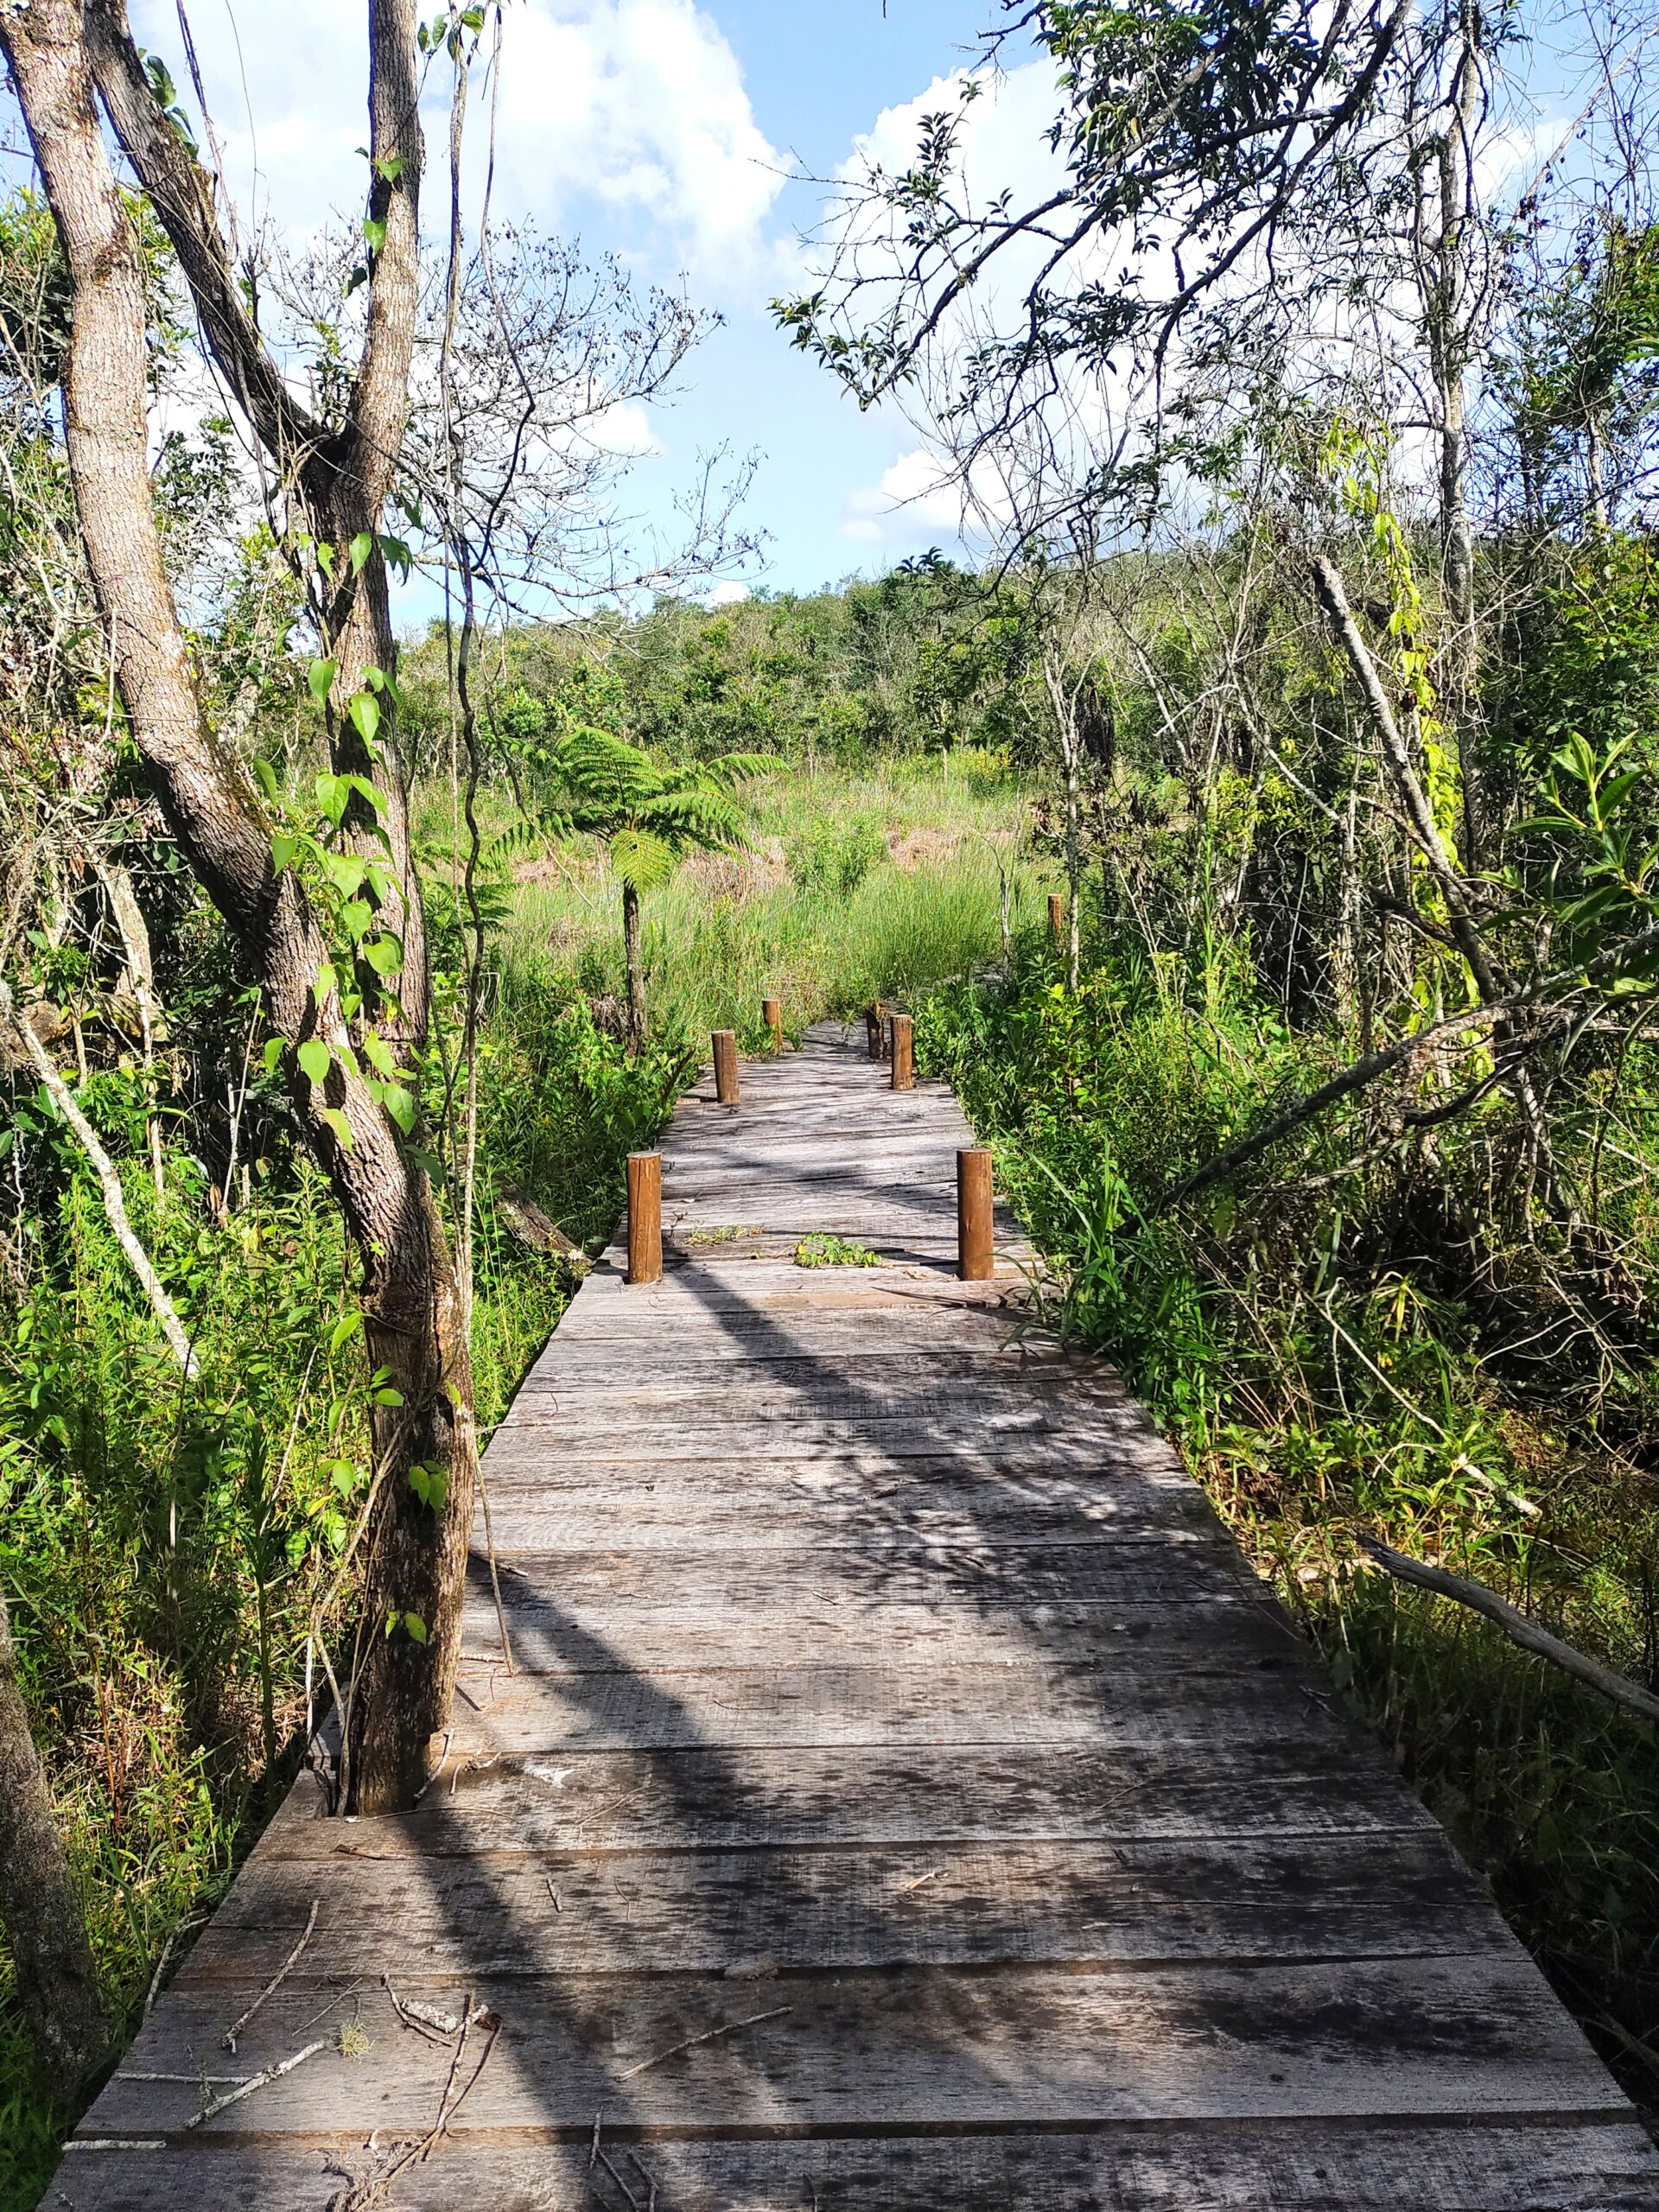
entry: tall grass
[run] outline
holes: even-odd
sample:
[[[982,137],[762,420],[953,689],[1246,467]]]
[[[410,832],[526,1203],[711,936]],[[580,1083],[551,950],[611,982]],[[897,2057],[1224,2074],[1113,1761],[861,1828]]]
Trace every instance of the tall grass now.
[[[767,781],[752,794],[753,849],[746,855],[702,855],[685,862],[669,886],[645,901],[644,937],[650,1017],[657,1035],[700,1050],[712,1027],[735,1027],[745,1048],[761,1046],[760,1000],[780,995],[792,1034],[824,1015],[849,1014],[874,999],[911,996],[945,977],[969,976],[1001,958],[1004,895],[1016,928],[1032,913],[1049,876],[1019,842],[1020,793],[989,770],[958,763],[948,771],[927,764],[907,774],[861,775],[826,769]],[[620,888],[601,864],[585,853],[563,856],[516,886],[502,950],[505,970],[540,968],[588,998],[620,997],[624,988]]]

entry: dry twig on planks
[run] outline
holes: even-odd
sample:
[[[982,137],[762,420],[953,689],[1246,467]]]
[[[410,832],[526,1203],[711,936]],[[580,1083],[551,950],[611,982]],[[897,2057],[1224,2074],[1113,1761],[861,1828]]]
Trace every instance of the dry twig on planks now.
[[[301,1957],[315,1929],[320,1910],[320,1899],[313,1898],[305,1929],[277,1972],[244,2013],[221,2039],[222,2047],[234,2056],[237,2047],[237,2039],[284,1980]]]
[[[620,2081],[626,2081],[683,2052],[748,2026],[791,2012],[794,2007],[785,2005],[735,2021],[726,2023],[687,2039],[622,2071],[616,2078]]]
[[[270,2066],[218,2098],[213,2099],[184,2124],[188,2129],[197,2127],[258,2089],[286,2075],[311,2057],[328,2048],[331,2039],[323,2039],[311,2044],[289,2057]]]
[[[490,2037],[475,2069],[452,2102],[449,2098],[467,2028],[463,2028],[435,2120],[426,2134],[399,2154],[381,2174],[351,2182],[347,2188],[331,2199],[327,2212],[369,2212],[383,2202],[394,2181],[411,2165],[429,2157],[486,2068],[503,2028],[499,2018],[486,2009],[474,2010],[468,1996],[466,2027],[487,2026]]]

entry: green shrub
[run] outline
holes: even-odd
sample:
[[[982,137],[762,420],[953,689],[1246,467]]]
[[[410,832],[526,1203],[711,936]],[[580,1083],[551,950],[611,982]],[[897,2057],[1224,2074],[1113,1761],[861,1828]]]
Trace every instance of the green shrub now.
[[[830,818],[817,820],[788,842],[786,849],[790,876],[798,889],[810,893],[844,899],[851,896],[875,866],[887,857],[887,841],[880,823],[870,815],[843,822]]]

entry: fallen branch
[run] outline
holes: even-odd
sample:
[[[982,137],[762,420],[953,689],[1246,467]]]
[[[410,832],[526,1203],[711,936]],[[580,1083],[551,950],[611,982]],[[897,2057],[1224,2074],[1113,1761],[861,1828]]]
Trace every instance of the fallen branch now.
[[[517,1239],[528,1249],[545,1256],[556,1256],[569,1263],[577,1272],[585,1273],[588,1265],[582,1248],[570,1238],[533,1198],[515,1185],[504,1185],[496,1195],[496,1209]]]
[[[486,2009],[469,2015],[471,2021],[489,2026],[489,2039],[473,2074],[451,2103],[448,2099],[456,2070],[453,2065],[438,2116],[429,2133],[399,2154],[381,2174],[350,2182],[350,2185],[330,2200],[328,2212],[368,2212],[383,2202],[393,2183],[410,2166],[429,2158],[486,2068],[502,2031],[502,2021]]]
[[[1659,925],[1654,925],[1585,964],[1557,970],[1501,999],[1448,1015],[1355,1062],[1314,1090],[1294,1100],[1254,1132],[1236,1141],[1187,1175],[1154,1195],[1140,1211],[1147,1221],[1230,1173],[1346,1096],[1361,1090],[1435,1040],[1455,1031],[1482,1032],[1513,1014],[1565,997],[1659,951]],[[1524,1050],[1521,1039],[1510,1039],[1510,1052]]]
[[[1659,1722],[1659,1699],[1619,1674],[1597,1662],[1547,1630],[1490,1589],[1472,1580],[1410,1559],[1362,1530],[1356,1540],[1374,1563],[1400,1580],[1465,1605],[1494,1622],[1521,1648],[1554,1664],[1605,1698],[1650,1722]]]
[[[118,1171],[30,1022],[19,1014],[10,985],[0,976],[0,1012],[22,1040],[30,1064],[84,1151],[99,1182],[110,1227],[147,1296],[168,1345],[186,1376],[193,1372],[194,1354],[188,1336],[146,1250],[131,1227]]]
[[[320,1910],[320,1899],[313,1899],[304,1930],[276,1974],[262,1990],[245,2012],[226,2033],[222,2039],[222,2047],[234,2056],[237,2047],[237,2039],[285,1979],[301,1957],[315,1929]]]

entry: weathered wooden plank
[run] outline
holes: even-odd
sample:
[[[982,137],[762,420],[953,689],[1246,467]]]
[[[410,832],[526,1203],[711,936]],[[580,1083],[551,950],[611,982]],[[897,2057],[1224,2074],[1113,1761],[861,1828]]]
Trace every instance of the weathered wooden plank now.
[[[950,1316],[910,1332],[911,1342],[881,1342],[879,1316],[863,1315],[861,1332],[844,1330],[816,1341],[798,1336],[786,1318],[754,1317],[731,1326],[726,1315],[712,1326],[675,1328],[672,1338],[660,1336],[664,1317],[643,1312],[625,1333],[602,1338],[570,1338],[554,1357],[537,1363],[524,1386],[533,1394],[549,1386],[587,1392],[650,1389],[669,1405],[690,1392],[720,1388],[802,1389],[831,1396],[864,1386],[920,1400],[963,1383],[991,1402],[1017,1389],[1053,1395],[1084,1407],[1109,1402],[1130,1415],[1134,1406],[1116,1374],[1101,1363],[1077,1359],[1046,1345],[1026,1346],[951,1326]]]
[[[1178,1621],[1189,1606],[1172,1601],[1052,1601],[906,1605],[819,1599],[785,1619],[758,1602],[748,1608],[732,1601],[717,1618],[708,1605],[681,1603],[671,1588],[626,1599],[575,1601],[554,1584],[542,1590],[519,1588],[503,1609],[518,1666],[538,1675],[588,1671],[665,1671],[695,1662],[713,1668],[932,1667],[950,1662],[1001,1668],[1047,1656],[1059,1664],[1130,1668],[1137,1637],[1174,1661],[1184,1650],[1198,1675],[1250,1664],[1278,1648],[1269,1602],[1210,1589],[1205,1613],[1185,1636]],[[466,1649],[490,1661],[499,1647],[499,1631],[493,1601],[480,1593],[469,1600],[464,1614]],[[762,1572],[768,1554],[747,1554]]]
[[[964,1285],[940,1268],[886,1266],[875,1269],[843,1268],[803,1269],[790,1256],[759,1262],[728,1258],[712,1247],[692,1262],[683,1260],[668,1268],[661,1284],[629,1286],[620,1262],[599,1264],[586,1280],[572,1312],[577,1328],[625,1319],[628,1326],[642,1325],[644,1317],[684,1317],[726,1313],[810,1315],[842,1311],[997,1313],[1015,1324],[1025,1305],[1020,1285],[1006,1278],[995,1284]]]
[[[887,1298],[886,1326],[872,1330],[866,1301],[851,1309],[804,1303],[785,1313],[766,1305],[712,1313],[689,1298],[675,1313],[671,1334],[651,1325],[653,1312],[620,1303],[590,1317],[574,1306],[537,1363],[586,1367],[588,1360],[647,1360],[677,1366],[718,1359],[805,1358],[845,1353],[872,1360],[941,1351],[995,1358],[1007,1351],[1084,1361],[1076,1351],[1066,1353],[1052,1334],[1021,1324],[1019,1316],[996,1308],[973,1309],[893,1294]],[[900,1270],[836,1268],[837,1277],[878,1278]],[[1109,1363],[1096,1360],[1085,1363],[1104,1379],[1116,1379]],[[641,1299],[654,1298],[654,1290],[640,1289]],[[801,1269],[802,1275],[833,1271]]]
[[[653,2182],[664,2212],[1652,2212],[1653,2146],[1637,2126],[1539,2122],[1437,2123],[1413,2119],[1403,2125],[1351,2121],[1118,2125],[1097,2132],[688,2142],[607,2125],[600,2145],[643,2205]],[[56,2185],[69,2212],[176,2212],[181,2204],[206,2202],[217,2212],[321,2212],[350,2177],[370,2179],[378,2167],[360,2140],[312,2137],[304,2149],[271,2143],[72,2159]],[[486,2204],[494,2212],[591,2212],[601,2203],[622,2212],[626,2200],[590,2162],[588,2143],[534,2142],[468,2128],[464,2109],[448,2142],[399,2176],[392,2204],[401,2212],[443,2212]]]
[[[1408,1957],[1490,1949],[1491,1899],[1435,1832],[1271,1840],[942,1844],[911,1847],[540,1856],[515,1859],[365,1860],[343,1886],[327,1824],[314,1823],[315,1857],[257,1859],[195,1946],[189,1966],[191,1983],[262,1987],[286,1959],[315,1900],[320,1908],[314,1942],[296,1971],[308,1986],[342,1974],[375,1979],[390,1965],[411,1975],[696,1973],[766,1983],[782,1972],[916,1965]]]
[[[880,1612],[895,1638],[947,1617],[969,1618],[977,1609],[1000,1606],[1024,1613],[1040,1634],[1042,1610],[1053,1603],[1112,1608],[1185,1604],[1198,1598],[1260,1600],[1266,1592],[1238,1554],[1220,1541],[1199,1540],[1187,1546],[1071,1544],[944,1550],[924,1556],[912,1548],[864,1553],[566,1552],[503,1560],[498,1564],[503,1598],[514,1630],[556,1637],[573,1621],[602,1634],[652,1615],[749,1617],[772,1623],[781,1656],[793,1623]]]
[[[687,1669],[789,1670],[842,1667],[1005,1669],[1045,1658],[1056,1664],[1085,1662],[1127,1674],[1161,1668],[1167,1673],[1231,1673],[1250,1679],[1261,1669],[1306,1663],[1281,1614],[1269,1600],[1193,1599],[1180,1605],[1111,1607],[1055,1603],[1042,1606],[1040,1622],[1017,1608],[839,1608],[789,1618],[683,1609],[671,1603],[621,1612],[572,1614],[553,1592],[544,1607],[511,1611],[508,1616],[516,1666],[529,1675],[617,1672],[671,1673]],[[501,1666],[498,1624],[492,1599],[477,1591],[467,1605],[461,1680],[468,1697],[484,1694],[472,1670]]]
[[[509,1618],[518,1674],[467,1669],[467,1697],[454,1713],[451,1755],[710,1746],[1119,1745],[1179,1733],[1200,1699],[1212,1725],[1230,1707],[1231,1725],[1299,1738],[1310,1688],[1302,1654],[1267,1635],[1197,1656],[1186,1681],[1125,1642],[1123,1660],[1066,1663],[1036,1656],[1002,1664],[800,1664],[791,1653],[761,1663],[644,1671],[633,1666],[558,1671],[557,1661],[591,1647],[581,1631],[545,1650]]]
[[[518,1400],[533,1416],[548,1389],[555,1391],[571,1418],[603,1422],[645,1404],[655,1420],[671,1420],[682,1408],[713,1407],[727,1420],[792,1419],[806,1410],[817,1419],[909,1417],[931,1421],[947,1405],[960,1408],[966,1391],[993,1414],[1028,1405],[1074,1415],[1080,1428],[1103,1408],[1119,1433],[1134,1416],[1120,1385],[1097,1370],[1049,1358],[905,1355],[867,1362],[849,1351],[831,1354],[781,1355],[763,1364],[734,1356],[724,1365],[683,1368],[647,1359],[620,1362],[608,1371],[537,1374],[526,1379]]]
[[[872,1455],[896,1462],[958,1450],[970,1461],[978,1452],[1000,1455],[1040,1442],[1043,1463],[1058,1470],[1101,1469],[1122,1453],[1152,1455],[1154,1443],[1136,1438],[1131,1422],[1104,1406],[1084,1422],[1077,1411],[1026,1403],[978,1416],[959,1400],[950,1409],[923,1415],[905,1412],[822,1418],[801,1411],[767,1420],[759,1409],[740,1420],[716,1421],[712,1406],[694,1419],[651,1419],[648,1408],[621,1408],[613,1421],[579,1418],[524,1393],[494,1438],[491,1450],[505,1457],[508,1441],[540,1436],[550,1449],[580,1450],[590,1465],[715,1459],[728,1464],[774,1449],[798,1460]]]
[[[543,1755],[457,1770],[409,1814],[327,1827],[337,1858],[451,1856],[474,1853],[743,1848],[761,1846],[925,1843],[944,1839],[1008,1844],[1031,1840],[1264,1837],[1431,1828],[1431,1818],[1370,1745],[1343,1729],[1277,1739],[1267,1728],[1238,1740],[1236,1707],[1206,1720],[1202,1706],[1178,1730],[1103,1751],[1089,1747],[692,1749]],[[259,1845],[260,1853],[314,1855],[320,1797],[308,1778],[285,1802]]]
[[[469,2099],[469,2125],[589,2133],[597,2111],[639,2126],[721,2131],[741,2112],[756,2131],[1059,2126],[1118,2120],[1484,2115],[1621,2109],[1604,2070],[1529,1961],[1481,1952],[1458,1956],[1236,1966],[918,1967],[787,1974],[757,1985],[697,1975],[409,1978],[423,1999],[458,2014],[468,1995],[501,2019],[500,2050]],[[321,2055],[208,2123],[222,2137],[322,2127],[331,2132],[418,2129],[431,2122],[450,2072],[452,2051],[401,2028],[386,1993],[371,1986],[349,2000],[370,2039],[361,2056]],[[188,2072],[217,2044],[242,1990],[195,1986],[186,1977],[139,2034],[130,2062],[100,2096],[91,2128],[102,2135],[168,2133],[182,2127],[200,2101],[194,2082],[137,2082],[138,2072]],[[289,1978],[251,2023],[238,2047],[238,2067],[257,2071],[302,2046],[318,2012],[319,1991]]]
[[[917,1546],[1045,1545],[1095,1540],[1122,1547],[1139,1543],[1185,1544],[1209,1538],[1211,1532],[1176,1498],[1151,1491],[1135,1498],[1100,1504],[1079,1498],[975,1497],[961,1491],[942,1500],[902,1493],[884,1497],[865,1490],[852,1497],[821,1497],[792,1485],[779,1496],[763,1479],[747,1477],[741,1486],[618,1484],[619,1495],[607,1496],[590,1482],[548,1495],[517,1471],[511,1479],[491,1480],[492,1521],[499,1554],[572,1549],[675,1550],[693,1530],[698,1541],[721,1550],[848,1549],[878,1552]]]

